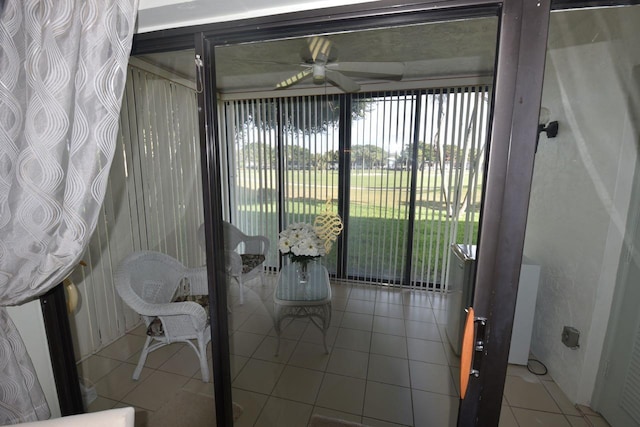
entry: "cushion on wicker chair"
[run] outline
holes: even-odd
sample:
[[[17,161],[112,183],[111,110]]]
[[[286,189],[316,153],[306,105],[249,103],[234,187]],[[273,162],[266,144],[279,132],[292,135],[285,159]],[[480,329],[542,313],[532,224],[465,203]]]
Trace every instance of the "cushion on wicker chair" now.
[[[251,271],[265,261],[265,256],[261,254],[241,254],[241,256],[243,267],[242,273],[245,274]]]
[[[179,302],[190,301],[195,302],[202,306],[205,310],[209,319],[209,295],[184,295],[174,298],[173,302]],[[150,336],[163,336],[164,334],[163,326],[161,320],[156,316],[151,322],[147,328],[146,334]]]

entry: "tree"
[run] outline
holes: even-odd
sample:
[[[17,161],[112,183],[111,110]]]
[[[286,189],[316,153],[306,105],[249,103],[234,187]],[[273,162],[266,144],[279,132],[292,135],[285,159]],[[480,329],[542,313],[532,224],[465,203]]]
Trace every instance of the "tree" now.
[[[253,142],[244,145],[242,149],[239,152],[238,162],[246,168],[268,167],[273,168],[277,165],[275,149],[269,145],[262,142]]]
[[[410,167],[413,155],[413,150],[411,144],[405,144],[402,149],[400,153],[396,156],[395,163],[395,169],[404,169],[408,170]]]
[[[255,126],[264,130],[277,129],[281,124],[283,131],[291,133],[302,133],[307,134],[325,132],[330,128],[334,128],[338,126],[340,118],[340,111],[339,98],[332,96],[304,96],[306,97],[285,98],[244,101],[246,114],[244,118],[244,126]],[[355,120],[364,117],[365,113],[370,111],[372,101],[368,99],[353,99],[351,105],[351,118]]]
[[[388,154],[381,148],[375,145],[369,144],[365,145],[356,145],[351,147],[351,163],[355,166],[361,166],[362,170],[374,167],[381,167]]]
[[[306,169],[312,167],[312,157],[309,149],[295,145],[287,145],[285,148],[285,157],[286,161],[287,169]]]
[[[437,150],[437,146],[435,147],[432,145],[422,141],[418,141],[418,154],[417,165],[420,170],[424,169],[424,165],[430,165],[435,163],[438,157]]]

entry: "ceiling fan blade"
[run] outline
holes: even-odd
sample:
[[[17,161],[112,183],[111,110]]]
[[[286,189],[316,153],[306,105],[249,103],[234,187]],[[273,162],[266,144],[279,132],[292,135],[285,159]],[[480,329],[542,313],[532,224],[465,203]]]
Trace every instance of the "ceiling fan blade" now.
[[[315,62],[317,61],[322,63],[326,63],[329,57],[329,52],[331,48],[331,42],[328,38],[319,36],[315,36],[308,39],[308,45],[312,60]]]
[[[399,62],[336,62],[325,65],[327,68],[336,71],[355,74],[362,76],[375,78],[376,77],[388,79],[401,79],[403,76],[405,68],[404,64]]]
[[[328,69],[325,70],[326,79],[333,83],[347,93],[358,92],[360,89],[360,85],[350,78],[344,75],[339,72]]]
[[[282,89],[288,87],[297,83],[312,74],[314,72],[310,67],[296,74],[281,82],[276,85],[276,89]]]

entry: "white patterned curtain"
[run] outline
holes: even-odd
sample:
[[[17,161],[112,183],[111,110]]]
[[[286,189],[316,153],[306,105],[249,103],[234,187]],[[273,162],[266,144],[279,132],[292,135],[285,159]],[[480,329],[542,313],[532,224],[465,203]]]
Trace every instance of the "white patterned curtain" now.
[[[0,0],[1,13],[0,20],[0,307],[0,425],[49,418],[49,410],[22,341],[3,306],[21,304],[42,294],[62,281],[79,261],[94,229],[103,200],[117,135],[119,114],[134,26],[138,0]]]

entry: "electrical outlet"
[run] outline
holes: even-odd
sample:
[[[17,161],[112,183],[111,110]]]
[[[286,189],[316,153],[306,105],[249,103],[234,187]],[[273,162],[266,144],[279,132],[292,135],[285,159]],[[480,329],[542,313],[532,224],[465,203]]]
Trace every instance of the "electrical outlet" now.
[[[562,343],[568,347],[576,350],[579,346],[579,340],[580,332],[576,328],[568,326],[564,326],[562,333]]]

